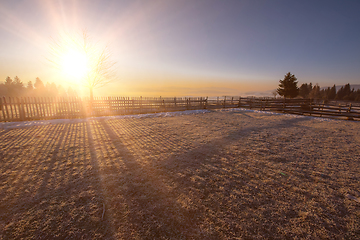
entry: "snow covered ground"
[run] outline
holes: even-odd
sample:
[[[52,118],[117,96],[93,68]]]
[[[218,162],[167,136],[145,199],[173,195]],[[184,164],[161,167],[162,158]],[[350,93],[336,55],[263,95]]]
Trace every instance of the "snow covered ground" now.
[[[360,229],[360,122],[345,121],[240,109],[220,109],[137,115],[68,120],[57,120],[11,123],[1,123],[0,132],[0,239],[19,239],[23,238],[44,239],[60,238],[87,239],[305,239],[357,239]]]
[[[190,110],[186,111],[166,112],[146,114],[130,115],[109,116],[99,117],[95,117],[83,119],[66,119],[44,120],[25,121],[15,122],[0,122],[0,129],[8,129],[26,127],[46,125],[50,124],[69,123],[77,123],[89,121],[94,121],[102,119],[116,119],[139,118],[146,118],[169,117],[182,115],[197,114],[209,113],[211,110]],[[253,110],[242,108],[228,108],[224,109],[214,110],[212,111],[229,112],[250,112],[267,114],[276,115],[285,115],[289,117],[298,118],[307,118],[316,119],[319,121],[335,121],[328,119],[324,118],[320,118],[308,116],[302,116],[289,114],[285,114],[266,111]]]

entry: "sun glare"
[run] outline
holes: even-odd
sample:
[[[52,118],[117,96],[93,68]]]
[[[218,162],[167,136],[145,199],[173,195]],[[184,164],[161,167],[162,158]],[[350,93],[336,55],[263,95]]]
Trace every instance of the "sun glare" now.
[[[63,73],[71,77],[76,79],[77,81],[81,81],[87,74],[89,71],[89,61],[86,55],[78,51],[74,50],[70,50],[63,55],[61,65]]]
[[[114,80],[114,62],[110,59],[111,53],[106,45],[103,47],[96,42],[94,43],[84,30],[81,34],[59,34],[58,38],[52,40],[49,45],[49,57],[47,58],[50,63],[57,71],[62,80],[78,87],[85,87],[90,89],[91,95],[94,88],[101,87]]]

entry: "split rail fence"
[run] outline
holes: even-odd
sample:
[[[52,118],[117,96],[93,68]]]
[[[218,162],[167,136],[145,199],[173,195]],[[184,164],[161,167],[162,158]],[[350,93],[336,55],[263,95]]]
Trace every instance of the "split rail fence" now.
[[[360,120],[360,103],[353,102],[337,101],[327,101],[312,99],[290,99],[258,98],[239,98],[239,107],[247,108],[252,109],[257,109],[267,111],[273,111],[286,113],[293,114],[314,116],[321,117],[325,117],[341,119],[354,120]]]
[[[295,114],[356,120],[360,120],[360,104],[348,103],[337,103],[333,102],[327,103],[309,99],[285,99],[263,98],[253,98],[231,97],[226,96],[221,98],[209,99],[204,97],[190,98],[149,98],[107,97],[95,98],[91,101],[86,98],[62,98],[40,97],[28,97],[20,98],[4,97],[0,98],[0,121],[4,122],[9,121],[22,121],[52,119],[71,118],[78,118],[104,116],[149,113],[201,109],[235,108],[242,108],[255,109],[267,111],[274,111]]]

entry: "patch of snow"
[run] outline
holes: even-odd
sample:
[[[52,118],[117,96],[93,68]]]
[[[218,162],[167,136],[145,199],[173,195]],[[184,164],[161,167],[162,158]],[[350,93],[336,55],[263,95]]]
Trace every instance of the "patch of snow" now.
[[[143,118],[166,117],[170,117],[174,116],[194,114],[207,113],[212,112],[209,110],[203,109],[205,110],[192,110],[169,112],[151,113],[147,114],[127,115],[109,116],[95,117],[79,119],[65,119],[43,120],[26,121],[18,122],[6,122],[0,123],[0,129],[8,129],[26,127],[39,126],[51,124],[58,124],[77,123],[97,120],[106,119],[115,119],[138,118]],[[314,119],[320,121],[339,121],[339,120],[327,118],[290,114],[268,111],[254,110],[242,108],[227,108],[223,109],[216,109],[211,111],[230,112],[250,112],[266,114],[275,115],[284,115],[288,117],[295,118],[303,118]]]
[[[97,120],[106,119],[115,119],[138,118],[142,118],[165,117],[169,117],[181,115],[198,114],[211,112],[208,110],[188,110],[186,111],[167,112],[155,113],[145,114],[129,115],[107,116],[78,119],[65,119],[43,120],[26,121],[18,122],[6,122],[0,123],[0,129],[8,129],[26,127],[39,126],[53,124],[57,124],[78,123]]]
[[[325,118],[319,117],[307,116],[292,114],[282,113],[269,111],[255,110],[248,109],[242,108],[226,108],[224,109],[217,109],[214,111],[222,111],[241,112],[250,112],[267,114],[274,115],[284,115],[288,117],[297,118],[302,118],[315,119],[321,121],[339,121],[336,119]]]

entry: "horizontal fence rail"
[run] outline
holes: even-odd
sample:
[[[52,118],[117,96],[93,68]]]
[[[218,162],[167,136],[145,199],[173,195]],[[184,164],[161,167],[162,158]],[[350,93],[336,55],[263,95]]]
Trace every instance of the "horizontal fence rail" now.
[[[122,97],[101,97],[92,99],[75,97],[71,98],[27,97],[16,98],[12,97],[0,97],[0,121],[22,121],[52,119],[93,117],[102,116],[151,113],[170,111],[175,111],[201,109],[240,108],[244,108],[268,111],[274,111],[286,113],[355,120],[360,120],[360,104],[356,103],[336,102],[332,101],[327,103],[310,99],[302,99],[248,98],[223,96],[212,99],[206,97],[186,98],[144,98],[140,97],[136,98]]]

